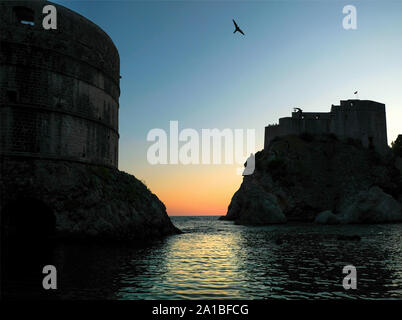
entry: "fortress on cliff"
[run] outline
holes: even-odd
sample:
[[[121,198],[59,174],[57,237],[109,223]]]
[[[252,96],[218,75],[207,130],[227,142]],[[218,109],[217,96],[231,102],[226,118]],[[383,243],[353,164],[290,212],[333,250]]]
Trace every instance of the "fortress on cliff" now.
[[[179,232],[170,221],[163,204],[146,186],[133,176],[118,170],[118,143],[119,139],[118,122],[120,87],[120,60],[118,51],[111,38],[97,25],[79,14],[60,5],[47,1],[25,1],[0,1],[0,202],[1,252],[12,252],[14,244],[21,239],[26,243],[54,236],[59,237],[141,240]],[[57,29],[43,29],[43,7],[51,5],[57,9]]]
[[[353,99],[354,100],[341,100],[339,105],[332,105],[330,112],[305,112],[299,108],[295,108],[291,117],[279,118],[279,124],[269,125],[265,127],[264,149],[268,147],[270,143],[274,138],[292,134],[300,134],[304,133],[315,134],[334,134],[341,138],[351,138],[361,141],[362,145],[368,148],[372,148],[381,153],[385,153],[388,149],[387,137],[385,105],[374,101]]]

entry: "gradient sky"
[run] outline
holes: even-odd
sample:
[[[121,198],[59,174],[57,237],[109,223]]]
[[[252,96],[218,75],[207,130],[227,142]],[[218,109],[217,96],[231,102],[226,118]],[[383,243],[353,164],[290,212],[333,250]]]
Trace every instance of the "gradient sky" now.
[[[231,198],[243,179],[236,174],[237,165],[151,165],[146,161],[147,149],[152,143],[146,141],[147,132],[154,128],[162,128],[169,132],[169,120],[179,120],[179,129],[193,128],[200,132],[202,128],[256,129],[256,151],[262,149],[264,126],[277,122],[279,117],[289,116],[293,107],[300,107],[305,111],[329,112],[331,104],[338,104],[341,99],[354,98],[353,92],[358,89],[360,98],[386,103],[388,138],[390,144],[402,130],[402,1],[143,1],[55,1],[87,17],[108,33],[119,50],[121,62],[121,73],[119,169],[133,174],[144,182],[165,204],[170,215],[224,215]],[[353,4],[357,9],[357,30],[344,30],[342,26],[343,6]],[[247,35],[233,34],[232,17]]]

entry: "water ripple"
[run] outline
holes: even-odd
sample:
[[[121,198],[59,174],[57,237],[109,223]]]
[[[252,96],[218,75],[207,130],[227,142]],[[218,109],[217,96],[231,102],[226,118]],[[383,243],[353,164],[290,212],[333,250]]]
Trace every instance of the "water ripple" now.
[[[135,257],[119,274],[122,280],[114,297],[121,299],[265,299],[336,299],[377,298],[402,298],[402,272],[401,241],[402,225],[344,226],[286,225],[282,226],[254,227],[237,226],[229,222],[219,221],[211,217],[178,217],[173,219],[174,223],[187,233],[171,237],[151,250],[146,256]],[[342,267],[350,263],[358,269],[358,290],[345,291],[342,286]],[[361,242],[337,240],[338,234],[347,235],[357,234],[361,236]],[[275,241],[279,236],[283,241],[279,246]]]

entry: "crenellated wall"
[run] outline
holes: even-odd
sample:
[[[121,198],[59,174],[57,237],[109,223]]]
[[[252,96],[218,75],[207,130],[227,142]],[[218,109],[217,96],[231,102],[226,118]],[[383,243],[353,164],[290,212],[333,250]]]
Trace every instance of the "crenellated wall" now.
[[[279,118],[279,125],[270,125],[265,128],[265,135],[264,148],[268,148],[269,144],[274,138],[291,134],[298,134],[305,133],[316,134],[331,133],[343,138],[351,138],[356,139],[362,142],[363,146],[375,148],[378,152],[383,153],[388,150],[385,106],[384,104],[368,100],[348,100],[341,101],[339,106],[332,106],[330,112],[326,113],[302,112],[293,112],[291,117]]]

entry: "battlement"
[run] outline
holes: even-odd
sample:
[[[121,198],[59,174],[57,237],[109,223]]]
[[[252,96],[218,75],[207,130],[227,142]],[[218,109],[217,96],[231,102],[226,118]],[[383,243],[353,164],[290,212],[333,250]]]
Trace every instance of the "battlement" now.
[[[341,100],[339,106],[333,105],[331,107],[331,112],[340,112],[338,111],[347,112],[352,112],[356,110],[364,111],[379,112],[385,112],[385,104],[384,104],[369,100],[360,100],[355,99],[351,100]]]
[[[332,105],[330,112],[305,112],[300,108],[295,108],[290,117],[284,117],[279,119],[279,125],[268,125],[265,129],[265,135],[264,148],[268,147],[270,142],[276,137],[292,134],[310,133],[311,134],[334,134],[341,138],[351,138],[360,140],[365,147],[376,149],[378,152],[383,153],[388,149],[386,127],[386,121],[385,104],[369,100],[364,100],[353,99],[349,100],[341,100],[339,105]]]

